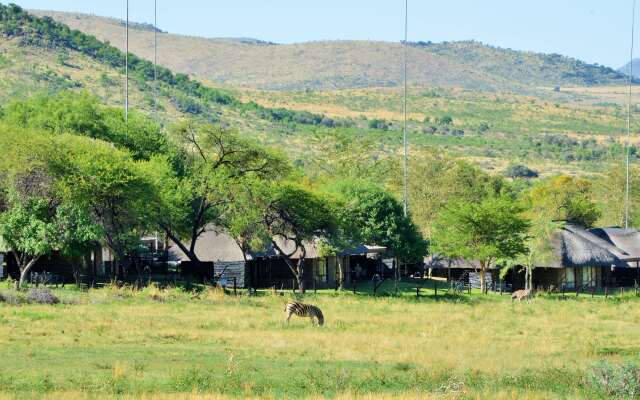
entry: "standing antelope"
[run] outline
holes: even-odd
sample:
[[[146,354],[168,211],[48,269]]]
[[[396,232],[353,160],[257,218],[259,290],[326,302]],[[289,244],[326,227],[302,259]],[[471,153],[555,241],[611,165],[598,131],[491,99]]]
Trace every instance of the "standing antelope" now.
[[[532,297],[532,293],[531,289],[525,289],[521,290],[518,290],[512,293],[511,300],[512,298],[512,302],[517,299],[518,301],[522,301],[522,299],[526,299],[527,301],[531,301]]]
[[[318,325],[321,326],[324,324],[324,317],[322,311],[318,307],[293,301],[289,301],[285,306],[284,310],[286,313],[286,322],[288,325],[291,316],[295,314],[296,316],[303,317],[307,317],[311,318],[311,322],[314,323],[314,319],[317,320]]]

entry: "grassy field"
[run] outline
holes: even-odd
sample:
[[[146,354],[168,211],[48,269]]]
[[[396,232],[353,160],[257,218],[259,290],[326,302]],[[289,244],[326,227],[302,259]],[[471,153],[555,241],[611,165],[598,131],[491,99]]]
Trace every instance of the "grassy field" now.
[[[321,306],[327,321],[322,329],[311,325],[308,320],[293,319],[289,326],[284,325],[282,308],[290,293],[281,296],[265,292],[253,297],[226,295],[213,289],[196,292],[150,288],[140,292],[115,287],[81,293],[67,289],[54,292],[63,302],[55,305],[29,304],[0,304],[0,399],[49,398],[86,399],[90,398],[205,399],[230,398],[332,398],[344,399],[439,398],[455,399],[488,398],[610,398],[617,393],[589,380],[596,361],[606,361],[614,371],[622,362],[639,362],[640,340],[637,335],[640,321],[640,309],[636,297],[559,299],[539,296],[531,303],[511,303],[507,296],[491,295],[434,296],[431,290],[424,290],[421,299],[408,292],[403,296],[374,298],[364,294],[326,292],[306,295],[305,301]]]

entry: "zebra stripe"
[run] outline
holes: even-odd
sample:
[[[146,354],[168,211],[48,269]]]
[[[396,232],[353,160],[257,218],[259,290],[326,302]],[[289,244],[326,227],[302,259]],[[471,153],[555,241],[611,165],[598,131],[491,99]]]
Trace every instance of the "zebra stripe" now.
[[[317,322],[321,327],[324,323],[324,317],[322,311],[317,307],[312,305],[291,301],[285,305],[284,311],[286,312],[286,322],[288,323],[292,315],[295,315],[299,317],[306,317],[311,318],[312,324],[314,321],[314,317]]]

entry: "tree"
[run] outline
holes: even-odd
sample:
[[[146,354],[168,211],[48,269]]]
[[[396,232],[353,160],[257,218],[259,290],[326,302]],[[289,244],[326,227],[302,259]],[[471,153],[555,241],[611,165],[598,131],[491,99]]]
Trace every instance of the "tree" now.
[[[487,290],[485,275],[487,270],[499,259],[512,259],[523,254],[527,251],[526,242],[526,234],[530,223],[522,216],[523,208],[508,197],[502,196],[488,198],[476,203],[458,202],[450,205],[440,214],[436,221],[432,238],[432,248],[434,253],[439,253],[450,258],[462,258],[468,260],[477,260],[479,264],[481,289],[484,294]]]
[[[472,203],[480,202],[488,196],[494,196],[506,190],[506,185],[502,178],[491,177],[476,166],[462,160],[457,160],[440,153],[432,152],[426,152],[419,157],[413,157],[409,170],[409,182],[413,182],[409,187],[409,202],[412,218],[415,222],[424,236],[428,239],[432,237],[433,224],[439,214],[448,204],[465,201]],[[396,188],[399,193],[400,188]]]
[[[110,142],[121,148],[128,149],[135,159],[147,159],[156,154],[165,153],[167,142],[158,125],[139,113],[132,110],[126,123],[122,109],[102,106],[99,102],[98,98],[87,93],[77,94],[69,92],[61,92],[54,95],[46,94],[40,94],[28,99],[14,100],[7,105],[4,114],[4,121],[12,126],[38,129],[57,134],[67,133],[85,136]]]
[[[516,178],[536,178],[539,176],[537,172],[524,165],[520,164],[511,164],[505,169],[504,176],[515,179]]]
[[[533,273],[536,267],[548,265],[552,261],[557,258],[552,241],[552,237],[557,231],[563,227],[564,223],[559,221],[555,221],[542,214],[537,214],[527,212],[531,222],[526,243],[527,251],[513,259],[504,260],[505,267],[501,271],[501,277],[504,277],[509,270],[514,267],[520,265],[525,267],[525,289],[533,290]]]
[[[224,211],[233,199],[234,188],[249,184],[251,179],[277,180],[286,175],[290,169],[282,156],[263,149],[251,141],[242,138],[234,132],[208,125],[181,124],[173,132],[176,143],[174,154],[167,159],[173,168],[160,171],[154,175],[155,187],[160,196],[162,205],[156,212],[156,221],[169,237],[194,264],[201,263],[195,252],[195,246],[198,239],[210,224],[217,225],[221,224]]]
[[[427,250],[427,245],[418,230],[409,217],[404,216],[402,204],[390,194],[375,184],[359,180],[345,180],[332,183],[326,190],[339,196],[339,202],[335,212],[342,237],[342,251],[345,246],[361,244],[379,245],[386,247],[389,254],[407,261],[421,262]],[[341,271],[341,279],[345,272]],[[343,278],[339,283],[343,286]]]
[[[20,272],[20,277],[16,287],[22,287],[31,269],[43,255],[56,251],[72,256],[85,249],[99,237],[99,227],[92,223],[84,209],[76,203],[66,201],[59,187],[62,178],[56,166],[69,150],[65,143],[49,136],[25,131],[6,130],[0,133],[0,143],[5,151],[0,166],[0,184],[3,190],[0,195],[0,236],[5,245],[13,254]]]
[[[125,274],[130,261],[130,257],[138,247],[141,237],[153,224],[152,211],[159,208],[157,195],[146,171],[150,169],[146,162],[133,160],[128,152],[118,150],[108,143],[70,136],[63,136],[68,149],[65,159],[55,167],[61,171],[62,178],[59,185],[65,200],[86,210],[92,221],[101,228],[101,238],[106,246],[111,250],[115,258],[117,279]]]
[[[626,170],[624,164],[616,164],[605,171],[604,175],[595,179],[594,188],[592,195],[600,215],[599,223],[605,226],[625,226],[625,202],[626,180]],[[629,226],[637,226],[640,221],[640,168],[636,165],[630,165],[630,183]]]
[[[577,224],[586,228],[593,226],[600,216],[600,212],[592,199],[592,183],[586,179],[572,177],[564,175],[561,175],[541,181],[530,190],[524,197],[524,201],[528,208],[536,215],[544,215],[551,220],[562,221]]]
[[[232,199],[227,203],[219,220],[219,226],[223,229],[233,238],[243,254],[245,262],[247,261],[247,255],[252,251],[264,251],[271,242],[271,239],[267,230],[262,222],[265,210],[262,208],[267,204],[267,200],[271,187],[271,183],[258,178],[245,178],[242,185],[236,185],[232,188],[233,192],[231,193]]]
[[[304,274],[304,264],[307,253],[307,246],[317,240],[330,237],[335,231],[335,222],[331,212],[331,208],[328,204],[329,199],[295,184],[289,183],[275,184],[271,189],[271,193],[264,207],[262,222],[275,249],[288,266],[295,277],[300,291],[305,293]],[[290,244],[292,248],[284,248],[283,243]],[[293,258],[297,257],[296,263]]]

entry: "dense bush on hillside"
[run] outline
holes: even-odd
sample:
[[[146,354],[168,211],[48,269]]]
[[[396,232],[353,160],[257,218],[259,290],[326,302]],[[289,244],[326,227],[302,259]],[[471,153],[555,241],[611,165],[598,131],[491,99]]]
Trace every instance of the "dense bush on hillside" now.
[[[20,37],[24,44],[46,47],[61,47],[75,50],[109,65],[115,68],[125,68],[125,55],[115,47],[101,41],[93,36],[87,35],[77,30],[72,30],[66,25],[59,23],[48,17],[39,18],[32,15],[15,5],[4,6],[0,4],[0,31],[4,36],[15,37]],[[157,68],[158,80],[185,92],[190,95],[205,99],[220,104],[230,104],[236,100],[228,94],[220,90],[207,87],[183,74],[173,74],[169,69],[159,66]],[[129,71],[148,80],[154,79],[154,64],[129,53]]]
[[[511,178],[538,178],[538,172],[533,170],[526,166],[521,164],[510,164],[506,169],[504,173],[505,176]]]
[[[132,78],[141,84],[153,80],[156,72],[159,81],[183,93],[183,95],[174,97],[173,102],[180,111],[191,114],[202,114],[206,111],[202,104],[188,96],[197,98],[201,101],[224,105],[232,105],[255,111],[260,118],[275,121],[332,127],[349,125],[345,122],[339,122],[322,115],[283,109],[269,109],[254,103],[244,104],[225,91],[205,86],[182,73],[173,73],[167,68],[158,65],[154,71],[154,64],[130,53],[128,59],[129,70]],[[117,48],[99,40],[95,37],[70,28],[47,17],[40,18],[32,15],[15,5],[4,6],[0,4],[0,34],[10,37],[19,37],[23,44],[44,47],[58,47],[77,51],[111,67],[121,69],[125,67],[125,54]],[[55,78],[62,88],[65,84],[64,79],[57,77],[44,77],[49,80]]]

